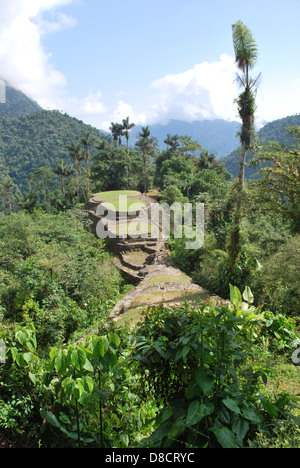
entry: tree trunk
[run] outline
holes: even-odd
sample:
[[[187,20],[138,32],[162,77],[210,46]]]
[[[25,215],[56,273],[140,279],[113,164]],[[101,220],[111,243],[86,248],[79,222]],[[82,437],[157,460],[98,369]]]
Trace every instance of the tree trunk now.
[[[246,144],[247,143],[243,142],[242,148],[240,165],[239,180],[239,190],[237,202],[237,211],[239,214],[239,216],[241,216],[242,208],[243,196],[245,181],[245,169],[246,163],[247,149]]]

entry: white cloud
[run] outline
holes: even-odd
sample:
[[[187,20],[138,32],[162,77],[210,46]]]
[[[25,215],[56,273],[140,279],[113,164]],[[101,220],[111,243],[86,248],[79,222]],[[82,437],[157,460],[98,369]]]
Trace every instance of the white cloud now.
[[[109,129],[111,122],[117,122],[121,123],[123,119],[129,118],[129,120],[137,125],[145,125],[147,122],[147,118],[146,114],[140,113],[136,113],[133,109],[131,105],[121,100],[118,103],[116,109],[111,112],[111,116],[109,121],[102,122],[101,129],[108,131],[107,130]]]
[[[102,94],[99,90],[95,93],[90,92],[87,96],[83,98],[71,97],[65,96],[57,103],[58,109],[68,113],[72,116],[81,119],[87,123],[91,124],[96,126],[99,125],[101,119],[105,118],[107,111],[106,107],[102,101]]]
[[[0,9],[1,13],[0,22],[0,75],[12,85],[18,88],[36,100],[43,106],[55,107],[55,101],[60,92],[66,85],[66,78],[61,72],[55,69],[51,63],[50,56],[45,52],[41,43],[41,38],[43,34],[74,25],[74,20],[61,13],[57,13],[55,9],[62,6],[72,3],[73,0],[0,0]],[[42,15],[50,10],[53,20],[45,20]]]
[[[219,61],[213,62],[204,62],[196,65],[191,69],[179,74],[167,75],[160,79],[153,82],[151,86],[156,93],[152,98],[153,119],[157,118],[167,120],[170,118],[193,121],[198,120],[220,118],[227,120],[235,120],[237,117],[237,112],[234,100],[237,94],[237,87],[234,81],[236,70],[235,59],[225,54],[222,54]]]

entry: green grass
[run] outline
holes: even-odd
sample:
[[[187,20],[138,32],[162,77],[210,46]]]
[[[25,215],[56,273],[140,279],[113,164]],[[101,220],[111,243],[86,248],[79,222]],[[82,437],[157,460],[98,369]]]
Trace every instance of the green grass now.
[[[128,223],[121,223],[117,225],[116,232],[119,235],[126,234],[131,235],[135,235],[146,234],[150,232],[151,232],[151,224],[150,224],[146,222],[132,221]]]
[[[131,304],[133,308],[140,307],[145,307],[162,303],[170,303],[175,302],[182,303],[186,300],[191,302],[199,299],[205,301],[210,298],[208,293],[199,293],[199,291],[188,291],[184,290],[172,291],[162,291],[154,291],[144,292],[139,296],[135,298]]]
[[[129,326],[131,328],[135,327],[139,322],[143,322],[145,315],[146,309],[138,308],[134,308],[122,315],[116,323],[117,328],[121,328],[125,326]]]
[[[135,197],[141,195],[141,193],[137,191],[111,191],[109,192],[102,192],[95,194],[95,198],[96,197],[101,200],[112,201],[110,200],[115,200],[119,198],[119,196]]]
[[[183,273],[182,273],[178,275],[173,275],[159,274],[152,277],[145,281],[146,284],[167,283],[179,283],[190,284],[191,280]]]
[[[146,207],[146,203],[137,198],[128,198],[125,200],[111,200],[102,204],[105,208],[112,209],[111,204],[113,207],[115,212],[116,211],[120,211],[124,212],[127,211],[132,211],[136,212],[140,210],[141,208]]]
[[[135,251],[129,252],[123,255],[123,258],[127,261],[132,262],[143,265],[146,261],[146,260],[149,256],[149,254],[143,251],[139,250],[137,251]]]

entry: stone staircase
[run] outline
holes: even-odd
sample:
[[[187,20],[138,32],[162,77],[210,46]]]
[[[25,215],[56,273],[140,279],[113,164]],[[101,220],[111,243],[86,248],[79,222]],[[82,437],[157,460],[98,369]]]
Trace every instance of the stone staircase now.
[[[140,319],[141,311],[151,306],[163,305],[172,307],[182,305],[186,299],[191,303],[202,303],[209,300],[213,297],[218,301],[223,302],[221,298],[211,295],[208,291],[197,285],[193,284],[191,279],[174,265],[168,246],[167,240],[163,238],[151,238],[150,234],[145,238],[140,237],[136,238],[118,236],[113,239],[107,239],[107,247],[114,255],[114,264],[120,271],[126,282],[136,287],[118,302],[110,314],[110,320],[123,322],[127,321],[132,325]],[[102,222],[101,217],[96,215],[97,206],[102,202],[94,196],[88,203],[86,208],[93,223],[93,230],[96,231],[95,223]],[[140,199],[146,201],[148,205],[156,201],[140,195]]]

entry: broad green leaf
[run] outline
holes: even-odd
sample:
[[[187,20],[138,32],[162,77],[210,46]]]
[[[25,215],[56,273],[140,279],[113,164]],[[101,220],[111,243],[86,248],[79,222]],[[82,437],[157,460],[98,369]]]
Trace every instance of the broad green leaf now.
[[[93,354],[95,358],[99,359],[103,358],[103,357],[105,353],[105,346],[104,341],[102,338],[98,338],[97,336],[97,338],[93,340],[92,345],[93,350]]]
[[[213,414],[214,410],[215,409],[214,404],[206,402],[205,402],[201,404],[199,413],[198,422],[200,422],[204,417],[209,416],[212,414]]]
[[[65,365],[64,367],[65,361],[65,357],[61,354],[60,354],[56,356],[55,361],[55,368],[57,373],[59,374],[63,372]]]
[[[189,426],[192,426],[198,422],[199,413],[200,409],[200,405],[199,400],[195,400],[191,402],[189,406],[186,420],[186,424]]]
[[[89,404],[90,400],[90,393],[89,393],[85,391],[84,390],[82,394],[79,399],[78,397],[78,402],[83,406],[85,406]]]
[[[222,400],[223,404],[230,410],[237,414],[239,414],[241,413],[240,409],[238,405],[234,400],[230,398],[225,398],[227,399]]]
[[[205,402],[201,404],[198,399],[190,403],[189,407],[186,422],[187,425],[190,426],[194,425],[200,422],[203,418],[212,414],[214,410],[214,405],[211,403]]]
[[[230,302],[233,303],[234,303],[235,297],[235,292],[234,288],[232,284],[229,285],[230,289]]]
[[[28,336],[25,332],[21,331],[19,331],[16,333],[16,337],[19,342],[22,346],[24,346],[28,340],[29,337]]]
[[[36,381],[36,376],[33,374],[29,372],[29,374],[28,374],[30,379],[35,386],[37,379]]]
[[[13,346],[10,350],[11,352],[13,361],[16,362],[17,358],[17,357],[19,354],[18,349],[14,347]]]
[[[198,385],[204,394],[207,395],[212,391],[214,384],[214,380],[212,376],[207,372],[209,371],[197,369],[195,375],[196,381]]]
[[[71,355],[71,364],[78,370],[82,370],[86,362],[86,358],[87,359],[85,351],[81,349],[77,349],[79,350],[74,350]]]
[[[58,349],[56,348],[51,348],[50,353],[49,351],[49,356],[52,361],[56,358],[58,351]]]
[[[182,356],[183,360],[185,360],[191,348],[189,346],[185,346],[182,351]]]
[[[89,372],[93,372],[94,370],[94,369],[90,361],[88,360],[90,359],[86,359],[86,361],[83,368],[85,368],[83,369]]]
[[[250,304],[253,304],[254,300],[254,296],[249,286],[248,285],[245,289],[244,293],[243,294],[243,299]]]
[[[45,416],[44,414],[46,420],[50,425],[54,427],[59,428],[61,427],[61,425],[55,415],[51,412],[45,412]]]
[[[242,416],[248,420],[255,424],[260,424],[262,418],[256,410],[255,408],[247,408],[242,411]]]
[[[240,291],[235,285],[234,290],[235,298],[237,302],[238,305],[239,303],[239,306],[242,302],[242,296]]]
[[[71,378],[70,379],[66,379],[67,381],[66,380],[65,390],[67,398],[71,399],[71,396],[72,398],[76,386],[76,382]]]
[[[129,438],[128,434],[122,434],[118,437],[120,438],[121,446],[123,448],[127,448],[129,445]]]
[[[87,388],[90,393],[92,393],[92,392],[94,388],[94,383],[93,379],[89,376],[86,376],[85,379],[85,383]]]
[[[109,339],[110,344],[111,344],[116,348],[118,348],[121,342],[121,341],[118,335],[116,334],[114,334],[110,336]]]
[[[249,430],[249,422],[243,418],[238,415],[235,415],[233,419],[232,426],[232,430],[235,435],[242,440],[244,439]]]
[[[19,352],[16,356],[16,363],[17,363],[19,367],[23,367],[25,365],[25,361],[23,355],[20,353]]]
[[[215,435],[222,448],[236,448],[238,447],[233,433],[231,430],[224,426],[220,428],[211,428],[211,430]]]
[[[84,388],[84,382],[82,378],[77,378],[76,381],[77,387],[79,391],[79,396],[81,396],[83,392]]]

